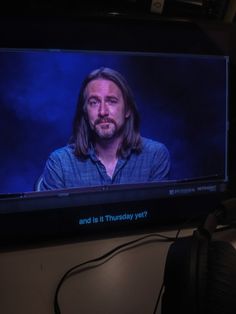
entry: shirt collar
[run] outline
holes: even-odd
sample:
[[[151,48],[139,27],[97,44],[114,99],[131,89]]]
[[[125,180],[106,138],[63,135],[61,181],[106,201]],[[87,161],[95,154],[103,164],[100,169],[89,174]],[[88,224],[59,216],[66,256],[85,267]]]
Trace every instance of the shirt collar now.
[[[96,152],[93,144],[90,144],[90,146],[88,150],[88,155],[91,159],[92,160],[96,162],[99,160],[96,154]],[[126,152],[125,156],[123,156],[122,158],[118,158],[120,159],[127,160],[131,154],[132,150],[131,149],[127,152]]]

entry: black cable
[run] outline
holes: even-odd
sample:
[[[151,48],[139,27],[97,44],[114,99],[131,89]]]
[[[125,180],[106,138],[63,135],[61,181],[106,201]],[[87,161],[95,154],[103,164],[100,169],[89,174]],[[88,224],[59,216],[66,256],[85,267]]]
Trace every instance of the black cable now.
[[[194,215],[192,216],[180,225],[176,233],[176,237],[175,235],[176,240],[177,240],[181,231],[181,230],[190,225],[190,223],[194,221],[195,220],[199,221],[201,220],[205,221],[206,218],[204,214],[203,216],[202,214],[200,215],[196,215],[198,216]]]
[[[154,310],[153,309],[153,314],[156,314],[157,309],[161,299],[162,292],[164,288],[164,281],[163,279],[160,290],[159,291],[157,299]]]
[[[71,275],[72,275],[75,270],[80,270],[78,269],[82,267],[88,265],[89,266],[83,270],[85,270],[92,267],[96,267],[100,264],[96,265],[90,266],[89,265],[93,263],[102,261],[108,258],[110,259],[111,258],[115,255],[121,252],[128,247],[141,241],[152,237],[157,237],[162,238],[163,241],[172,242],[174,242],[176,238],[174,237],[170,237],[163,235],[155,233],[153,234],[149,234],[145,236],[130,241],[117,246],[111,250],[105,253],[99,257],[92,259],[76,265],[67,270],[61,278],[57,286],[54,297],[54,313],[57,314],[61,314],[60,308],[59,306],[58,297],[60,289],[65,280]]]

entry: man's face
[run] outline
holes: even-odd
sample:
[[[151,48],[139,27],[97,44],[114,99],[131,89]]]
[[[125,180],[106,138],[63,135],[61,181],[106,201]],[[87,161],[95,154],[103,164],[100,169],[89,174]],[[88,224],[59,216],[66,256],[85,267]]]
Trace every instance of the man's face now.
[[[126,112],[123,96],[121,91],[119,87],[113,82],[109,80],[103,79],[96,79],[89,82],[85,90],[86,100],[86,107],[89,124],[92,130],[94,130],[100,139],[109,139],[113,138],[120,133],[120,131],[124,125],[126,120],[129,116],[129,112]]]

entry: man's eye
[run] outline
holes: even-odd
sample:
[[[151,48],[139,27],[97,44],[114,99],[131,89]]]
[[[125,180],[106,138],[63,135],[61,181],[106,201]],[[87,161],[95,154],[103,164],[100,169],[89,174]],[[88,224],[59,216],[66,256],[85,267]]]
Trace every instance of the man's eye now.
[[[99,101],[95,99],[90,99],[88,102],[89,105],[92,106],[97,106],[99,103]]]
[[[116,98],[112,99],[114,98],[108,100],[109,105],[110,104],[113,105],[117,103],[118,102]]]

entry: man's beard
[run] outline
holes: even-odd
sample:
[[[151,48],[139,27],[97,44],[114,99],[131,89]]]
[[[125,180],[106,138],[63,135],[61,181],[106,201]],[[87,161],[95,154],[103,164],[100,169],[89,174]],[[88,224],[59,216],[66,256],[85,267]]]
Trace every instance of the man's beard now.
[[[109,118],[100,118],[96,120],[94,124],[94,131],[96,135],[99,139],[111,139],[117,135],[119,133],[118,128],[116,123],[113,119]]]

